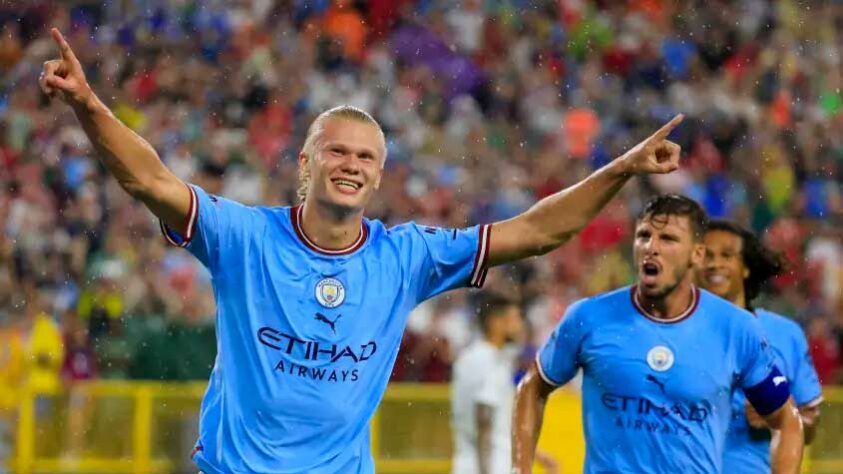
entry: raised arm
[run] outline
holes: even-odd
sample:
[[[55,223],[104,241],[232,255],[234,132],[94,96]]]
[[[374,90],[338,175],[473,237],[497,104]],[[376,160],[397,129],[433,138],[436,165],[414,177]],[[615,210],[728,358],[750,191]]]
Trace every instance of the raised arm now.
[[[615,195],[632,176],[643,174],[661,174],[671,172],[678,168],[680,146],[666,139],[668,135],[684,119],[680,113],[652,135],[628,151],[623,155],[597,171],[581,182],[543,199],[515,218],[493,224],[490,242],[489,265],[497,265],[528,257],[546,253],[560,246],[588,224]]]
[[[151,145],[116,118],[108,107],[102,103],[92,90],[85,77],[82,67],[68,43],[59,31],[53,27],[51,34],[60,51],[59,59],[47,61],[38,82],[43,92],[52,98],[59,98],[71,107],[103,164],[129,194],[141,201],[170,227],[179,231],[185,230],[186,219],[190,211],[191,194],[186,185],[166,168]]]
[[[533,364],[519,384],[517,390],[512,427],[512,465],[514,473],[523,474],[531,473],[537,445],[540,433],[546,401],[549,395],[556,388],[544,381],[538,372],[537,366]]]

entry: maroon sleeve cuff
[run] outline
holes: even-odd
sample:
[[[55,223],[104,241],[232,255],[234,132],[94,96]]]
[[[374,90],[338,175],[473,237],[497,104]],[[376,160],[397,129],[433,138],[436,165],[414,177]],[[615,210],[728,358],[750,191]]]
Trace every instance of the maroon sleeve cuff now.
[[[481,225],[479,229],[478,247],[474,262],[474,265],[469,282],[469,287],[479,288],[483,286],[488,272],[488,258],[490,243],[491,229],[491,225]]]
[[[175,246],[182,247],[186,247],[192,239],[195,232],[195,228],[198,215],[198,200],[196,192],[192,186],[188,185],[190,192],[190,204],[184,227],[185,231],[184,236],[168,226],[162,220],[158,219],[161,231],[168,243]]]

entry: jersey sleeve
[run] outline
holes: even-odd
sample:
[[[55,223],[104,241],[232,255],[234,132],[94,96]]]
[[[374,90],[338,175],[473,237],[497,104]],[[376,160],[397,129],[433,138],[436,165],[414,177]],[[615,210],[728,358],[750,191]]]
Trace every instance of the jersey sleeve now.
[[[579,302],[569,307],[559,324],[537,354],[536,361],[539,373],[544,381],[553,386],[559,386],[563,385],[572,379],[580,366],[580,356],[583,337],[585,333],[584,328],[583,304]]]
[[[411,272],[412,283],[416,289],[418,302],[423,301],[446,291],[460,287],[482,287],[487,271],[491,225],[481,225],[463,229],[448,229],[422,226],[412,223],[408,232],[413,243],[410,248]]]
[[[183,235],[160,221],[160,228],[166,240],[172,245],[185,248],[201,261],[212,273],[219,268],[220,254],[242,244],[245,236],[255,225],[255,210],[235,201],[209,194],[197,185],[189,185],[191,201]]]
[[[774,355],[768,341],[763,335],[762,328],[755,318],[750,317],[745,319],[745,324],[741,324],[737,334],[737,365],[740,383],[741,387],[745,389],[756,385],[765,379],[770,373],[774,365]]]
[[[793,378],[790,382],[791,391],[795,402],[798,407],[810,407],[818,405],[822,400],[822,389],[813,362],[811,358],[807,341],[805,336],[800,327],[795,327],[793,342],[793,349],[792,354],[794,371]]]
[[[775,364],[772,350],[767,340],[763,335],[761,326],[755,317],[747,317],[737,333],[737,359],[739,384],[749,401],[760,415],[765,416],[775,411],[786,403],[790,395],[789,384],[787,379]]]

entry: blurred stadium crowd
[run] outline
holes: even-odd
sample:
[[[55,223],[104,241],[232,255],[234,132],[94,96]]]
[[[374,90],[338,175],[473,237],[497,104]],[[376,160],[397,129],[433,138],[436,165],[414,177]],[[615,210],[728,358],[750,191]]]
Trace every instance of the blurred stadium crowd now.
[[[570,301],[631,282],[630,241],[633,219],[648,194],[680,191],[700,201],[713,216],[729,216],[750,225],[787,258],[789,266],[761,305],[793,316],[807,329],[814,361],[824,383],[841,382],[841,344],[843,340],[843,57],[843,5],[838,2],[629,0],[625,2],[574,0],[373,0],[211,1],[173,0],[75,1],[4,2],[0,15],[0,385],[28,383],[45,390],[86,378],[202,379],[207,376],[215,356],[213,291],[207,274],[187,252],[166,246],[150,213],[124,193],[97,162],[70,110],[41,96],[36,81],[42,62],[55,54],[46,29],[55,25],[66,33],[96,91],[123,121],[147,139],[178,177],[249,204],[289,205],[296,200],[298,154],[308,124],[320,110],[345,102],[371,111],[387,131],[389,154],[385,179],[368,216],[394,224],[411,219],[448,228],[508,218],[541,198],[583,178],[677,112],[687,114],[675,140],[684,147],[683,169],[669,176],[633,182],[579,237],[551,255],[496,272],[486,285],[521,295],[534,347],[545,339]],[[398,380],[447,381],[454,356],[475,334],[470,293],[456,292],[423,305],[412,316],[394,376]]]

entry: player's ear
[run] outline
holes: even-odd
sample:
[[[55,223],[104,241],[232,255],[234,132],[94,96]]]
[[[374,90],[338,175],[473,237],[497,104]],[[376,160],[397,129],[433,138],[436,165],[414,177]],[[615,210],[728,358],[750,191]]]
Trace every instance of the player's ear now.
[[[376,178],[373,186],[375,190],[379,189],[379,188],[384,171],[384,166],[382,166],[378,169]]]
[[[702,268],[705,260],[706,247],[702,241],[695,243],[692,252],[692,257],[691,255],[693,265],[697,268]]]

